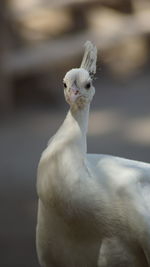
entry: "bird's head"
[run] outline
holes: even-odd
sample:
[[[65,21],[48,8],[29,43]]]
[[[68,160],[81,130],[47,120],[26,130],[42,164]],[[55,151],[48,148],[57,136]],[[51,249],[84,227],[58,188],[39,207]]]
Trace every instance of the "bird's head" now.
[[[83,108],[86,104],[90,103],[94,95],[95,91],[95,89],[92,83],[93,79],[93,75],[94,76],[96,72],[96,68],[97,50],[95,46],[90,42],[88,40],[85,45],[85,51],[82,62],[80,68],[71,69],[71,70],[67,72],[63,80],[64,92],[65,98],[67,102],[71,107],[71,108],[74,107]]]
[[[69,71],[65,76],[64,81],[63,79],[64,91],[65,97],[70,106],[77,105],[75,106],[81,107],[85,105],[87,103],[91,102],[92,99],[95,92],[95,89],[92,84],[92,80],[87,70],[86,70],[82,68],[77,68]]]

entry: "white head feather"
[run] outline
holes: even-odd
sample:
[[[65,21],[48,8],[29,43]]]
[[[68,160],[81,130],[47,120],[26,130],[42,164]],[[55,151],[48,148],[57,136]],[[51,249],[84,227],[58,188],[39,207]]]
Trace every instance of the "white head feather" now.
[[[92,99],[95,92],[95,88],[93,87],[92,82],[93,77],[96,72],[97,48],[89,41],[88,40],[85,44],[85,50],[80,68],[72,69],[66,73],[65,77],[64,78],[64,91],[65,97],[67,102],[72,106],[76,104],[81,107],[84,106],[85,103],[89,103]]]
[[[85,50],[84,55],[82,60],[81,65],[80,67],[86,69],[89,73],[92,79],[96,72],[96,68],[97,54],[97,49],[95,45],[94,45],[89,41],[88,40],[85,44]]]

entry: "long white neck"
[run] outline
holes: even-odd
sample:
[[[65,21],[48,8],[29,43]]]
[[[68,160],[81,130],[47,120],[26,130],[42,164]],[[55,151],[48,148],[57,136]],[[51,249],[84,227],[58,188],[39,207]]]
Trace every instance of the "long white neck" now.
[[[73,144],[77,146],[83,153],[86,153],[87,151],[87,145],[86,138],[88,126],[89,112],[90,104],[87,104],[83,109],[79,109],[75,110],[70,109],[64,122],[63,127],[64,128],[67,130],[70,136],[69,136],[72,143]],[[65,136],[68,137],[68,136],[69,135]]]

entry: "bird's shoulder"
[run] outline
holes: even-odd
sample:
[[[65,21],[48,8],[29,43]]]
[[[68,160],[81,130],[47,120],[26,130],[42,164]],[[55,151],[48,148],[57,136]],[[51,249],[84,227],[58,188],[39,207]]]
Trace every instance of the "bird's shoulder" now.
[[[114,156],[101,154],[87,154],[87,159],[90,165],[95,169],[99,176],[100,177],[108,178],[117,184],[124,184],[122,183],[128,184],[140,182],[143,183],[146,181],[150,184],[150,164],[142,162]]]

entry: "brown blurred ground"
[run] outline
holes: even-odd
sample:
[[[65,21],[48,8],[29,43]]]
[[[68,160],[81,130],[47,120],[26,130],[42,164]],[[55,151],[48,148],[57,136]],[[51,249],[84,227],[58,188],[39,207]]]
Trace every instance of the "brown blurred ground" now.
[[[39,25],[36,19],[28,21],[29,15],[28,11],[15,26],[15,39],[13,36],[13,44],[9,50],[16,57],[9,54],[1,62],[0,75],[1,83],[0,98],[4,87],[8,90],[9,97],[3,106],[3,111],[0,115],[0,209],[0,266],[9,267],[34,267],[38,266],[35,249],[35,236],[37,201],[36,190],[36,170],[41,153],[45,147],[49,138],[54,134],[64,119],[68,107],[64,100],[62,86],[62,78],[66,71],[71,68],[79,65],[83,44],[86,38],[94,40],[99,49],[99,55],[97,78],[95,82],[96,93],[91,106],[88,140],[88,153],[106,153],[143,161],[150,162],[150,72],[149,49],[149,27],[145,28],[147,24],[146,14],[144,18],[139,12],[140,0],[134,9],[135,1],[126,1],[127,5],[120,4],[116,1],[108,1],[108,5],[102,5],[103,0],[93,5],[86,3],[86,11],[87,19],[81,21],[75,25],[72,16],[75,18],[79,11],[83,14],[84,4],[75,7],[71,7],[71,17],[61,15],[61,19],[65,21],[67,29],[64,34],[64,28],[57,24],[58,36],[54,36],[53,30],[56,25],[46,26],[49,21],[43,22]],[[55,53],[53,57],[53,65],[48,59],[45,66],[47,54],[50,50],[49,45],[56,50],[56,57],[61,55],[58,42],[63,42],[62,50],[69,54],[68,59],[63,58],[55,64]],[[33,52],[42,43],[42,55],[37,59],[37,51],[33,57]],[[29,33],[32,29],[40,31],[34,40]],[[2,75],[7,69],[7,79]],[[71,52],[75,40],[74,54]],[[137,28],[137,19],[141,21]],[[89,33],[80,31],[86,29]],[[120,34],[123,28],[125,34]],[[87,22],[88,18],[88,26],[82,22]],[[131,19],[128,26],[127,19]],[[45,46],[46,41],[51,42]],[[32,56],[30,61],[29,51]],[[134,17],[134,13],[139,14]],[[67,4],[67,10],[70,9]],[[7,47],[2,45],[3,49]],[[55,45],[57,40],[57,48]]]

